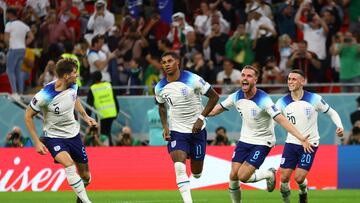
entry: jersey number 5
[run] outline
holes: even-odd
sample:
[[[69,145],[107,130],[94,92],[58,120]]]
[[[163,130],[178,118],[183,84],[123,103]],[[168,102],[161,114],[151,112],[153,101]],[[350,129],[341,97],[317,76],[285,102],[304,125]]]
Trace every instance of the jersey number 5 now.
[[[60,114],[59,109],[59,107],[55,107],[54,112],[56,114]]]

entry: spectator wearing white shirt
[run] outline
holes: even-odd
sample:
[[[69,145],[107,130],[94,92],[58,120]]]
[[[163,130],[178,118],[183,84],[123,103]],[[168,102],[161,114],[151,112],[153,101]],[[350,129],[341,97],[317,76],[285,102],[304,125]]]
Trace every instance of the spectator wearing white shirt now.
[[[85,37],[89,44],[90,44],[92,37],[96,36],[97,35],[103,35],[105,34],[112,29],[115,25],[115,18],[113,14],[109,11],[106,8],[106,1],[102,0],[97,0],[95,4],[95,11],[90,17],[87,26],[88,29],[93,31],[93,33],[87,34],[86,33]]]
[[[302,30],[304,34],[304,38],[308,43],[308,50],[313,52],[317,55],[320,60],[324,60],[326,57],[326,40],[327,34],[329,30],[327,25],[311,7],[309,8],[308,4],[306,2],[301,4],[299,9],[295,17],[295,22],[298,27],[298,28]],[[301,15],[306,9],[310,10],[307,16],[307,21],[310,23],[305,23],[301,22]]]
[[[225,58],[223,62],[223,71],[219,72],[217,75],[217,84],[219,85],[223,85],[223,87],[221,93],[224,94],[229,94],[233,92],[237,87],[234,85],[239,85],[240,83],[241,72],[239,70],[235,69],[234,68],[233,62],[230,60]]]
[[[175,50],[179,50],[184,43],[185,45],[186,38],[186,34],[189,32],[193,32],[194,30],[194,28],[188,24],[187,24],[184,13],[180,12],[178,12],[172,15],[172,21],[171,28],[167,36],[167,37],[173,44],[173,49]]]
[[[6,14],[9,21],[5,27],[5,42],[8,42],[9,48],[7,55],[7,71],[12,91],[17,100],[19,94],[23,94],[24,88],[24,82],[23,73],[21,69],[25,55],[25,51],[26,45],[30,44],[34,37],[28,25],[17,19],[17,10],[13,8],[8,8]]]
[[[29,6],[32,8],[39,18],[43,20],[46,16],[50,8],[49,0],[27,0],[26,4],[27,8]]]
[[[117,55],[118,51],[116,49],[115,51],[108,54],[107,55],[106,51],[102,50],[102,48],[104,44],[104,36],[100,35],[97,35],[92,38],[91,47],[88,52],[87,56],[90,68],[90,72],[91,74],[95,72],[96,71],[100,71],[102,75],[102,81],[111,82],[111,77],[108,71],[108,65],[110,60],[114,59]]]

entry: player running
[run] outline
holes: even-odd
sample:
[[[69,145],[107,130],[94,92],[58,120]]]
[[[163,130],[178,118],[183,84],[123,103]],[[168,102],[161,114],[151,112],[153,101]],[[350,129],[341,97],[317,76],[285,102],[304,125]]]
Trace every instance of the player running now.
[[[194,178],[198,178],[201,176],[206,149],[207,133],[205,129],[206,123],[205,118],[216,104],[219,98],[218,94],[211,88],[210,84],[205,81],[199,76],[193,73],[186,71],[181,71],[179,68],[180,61],[178,55],[174,52],[165,52],[161,58],[161,63],[163,68],[166,73],[166,77],[159,81],[155,88],[156,99],[159,103],[159,111],[163,129],[163,138],[169,141],[167,147],[174,164],[176,176],[176,182],[184,202],[187,203],[192,203],[189,178],[186,173],[186,160],[188,156],[191,160],[191,171]],[[205,107],[202,106],[202,95],[206,95],[209,99]],[[167,110],[165,104],[166,102],[169,108],[169,125],[167,118]]]
[[[35,95],[26,110],[25,115],[25,122],[34,143],[37,152],[43,155],[49,151],[56,162],[60,163],[65,169],[65,174],[69,184],[78,196],[77,202],[91,203],[86,193],[85,186],[90,183],[91,177],[88,165],[88,158],[79,133],[80,127],[74,116],[74,108],[80,113],[86,123],[90,126],[97,126],[96,121],[87,115],[77,96],[77,91],[78,87],[75,83],[77,78],[77,64],[73,59],[67,58],[58,61],[56,65],[56,73],[59,79],[48,84],[40,91]],[[44,117],[43,128],[44,144],[37,138],[33,117],[42,110]],[[79,175],[75,171],[78,170]]]
[[[306,177],[312,165],[319,143],[320,138],[317,123],[318,112],[326,113],[330,117],[337,127],[336,133],[340,138],[343,134],[343,126],[340,118],[337,112],[330,107],[321,97],[320,95],[302,90],[305,83],[304,73],[298,69],[293,69],[288,77],[288,86],[290,93],[278,100],[276,105],[288,119],[302,134],[309,135],[308,139],[313,148],[314,152],[304,152],[300,142],[292,136],[291,132],[288,133],[282,156],[280,167],[281,179],[280,190],[284,203],[290,203],[290,190],[289,181],[292,173],[295,169],[295,175],[294,177],[299,187],[299,199],[300,203],[307,203],[307,181]]]
[[[239,142],[236,147],[233,155],[230,176],[229,189],[232,203],[241,203],[241,190],[239,181],[250,183],[266,179],[267,183],[267,191],[272,192],[276,185],[276,171],[273,167],[267,170],[258,170],[275,143],[274,124],[273,119],[281,125],[288,131],[292,133],[299,140],[305,151],[312,152],[310,144],[305,137],[301,135],[299,131],[285,118],[275,106],[268,94],[256,87],[259,73],[257,69],[252,66],[245,66],[242,71],[240,81],[241,89],[228,96],[224,101],[214,107],[209,116],[214,116],[223,112],[234,105],[242,118],[242,125]]]

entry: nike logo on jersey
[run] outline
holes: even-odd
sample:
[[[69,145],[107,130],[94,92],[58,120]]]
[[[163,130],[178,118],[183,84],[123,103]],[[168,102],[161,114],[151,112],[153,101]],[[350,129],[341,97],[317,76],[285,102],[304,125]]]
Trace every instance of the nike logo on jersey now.
[[[289,113],[286,114],[289,115],[294,114],[291,112]]]
[[[53,106],[55,106],[59,104],[60,103],[54,103]]]

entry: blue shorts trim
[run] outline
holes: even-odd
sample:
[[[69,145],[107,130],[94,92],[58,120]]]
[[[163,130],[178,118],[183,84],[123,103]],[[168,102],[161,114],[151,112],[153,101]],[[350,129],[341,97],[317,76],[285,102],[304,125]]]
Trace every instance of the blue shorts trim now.
[[[207,133],[205,129],[204,129],[197,133],[182,133],[174,131],[170,131],[171,141],[169,141],[167,145],[168,151],[169,153],[173,151],[178,150],[185,151],[192,160],[204,160],[206,152],[207,137]]]
[[[313,147],[311,148],[315,151],[311,153],[305,153],[302,145],[299,145],[290,143],[286,143],[284,147],[284,149],[280,165],[281,168],[286,168],[295,169],[296,167],[301,168],[305,170],[310,171],[317,151],[318,147]]]
[[[258,145],[250,144],[243,142],[239,141],[237,144],[233,155],[232,162],[237,162],[242,163],[245,161],[258,169],[262,164],[269,153],[271,149],[272,148],[264,145]]]
[[[81,139],[80,134],[79,134],[72,138],[52,138],[46,137],[44,138],[45,144],[47,148],[51,154],[53,158],[55,158],[57,154],[63,151],[64,151],[68,152],[73,160],[77,163],[88,163],[88,158],[85,149],[85,147]]]

